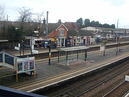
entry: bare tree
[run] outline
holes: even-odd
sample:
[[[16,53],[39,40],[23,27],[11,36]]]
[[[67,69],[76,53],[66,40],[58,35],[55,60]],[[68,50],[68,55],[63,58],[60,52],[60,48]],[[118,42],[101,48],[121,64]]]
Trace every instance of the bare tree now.
[[[43,24],[44,16],[44,12],[41,12],[37,13],[33,13],[33,21],[35,24],[34,23],[35,27],[34,25],[35,29],[36,30],[40,32],[37,34],[41,34],[42,31],[43,33]]]
[[[38,13],[37,16],[38,28],[38,29],[41,35],[41,32],[43,32],[43,24],[42,24],[44,17],[44,13],[42,12],[40,13]]]
[[[21,32],[22,32],[28,35],[29,33],[30,35],[33,31],[32,24],[33,26],[32,19],[32,13],[30,8],[27,8],[23,7],[18,10],[19,16],[18,20],[20,25],[19,25]]]
[[[0,21],[4,20],[5,16],[5,11],[4,7],[0,5]]]
[[[20,14],[19,19],[20,22],[30,22],[31,20],[32,14],[31,9],[23,7],[19,9],[18,13]]]
[[[40,13],[38,13],[37,16],[37,21],[38,23],[42,23],[44,17],[44,13],[42,12]]]

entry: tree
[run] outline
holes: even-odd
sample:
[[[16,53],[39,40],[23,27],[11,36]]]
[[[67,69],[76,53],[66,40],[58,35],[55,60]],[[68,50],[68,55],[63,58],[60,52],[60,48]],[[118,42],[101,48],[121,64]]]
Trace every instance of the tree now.
[[[93,21],[95,20],[91,21],[90,26],[95,27],[101,27],[102,25],[102,24],[98,22],[100,21]]]
[[[83,25],[83,19],[81,18],[79,18],[76,22],[79,27],[81,28]]]
[[[20,41],[24,40],[24,34],[19,28],[15,28],[17,27],[11,25],[10,27],[9,25],[8,32],[8,40],[12,42],[22,42]]]
[[[112,23],[111,28],[115,29],[115,24],[113,24]]]
[[[20,8],[18,12],[19,12],[20,16],[19,17],[19,21],[22,22],[30,22],[31,20],[32,13],[30,9],[28,8],[23,7],[21,8]]]
[[[33,28],[32,15],[31,9],[23,7],[18,10],[19,16],[18,21],[21,23],[19,23],[20,25],[19,30],[20,28],[21,32],[28,34],[32,33],[34,31]]]
[[[95,27],[95,21],[93,21],[95,20],[91,21],[90,25],[93,27]]]
[[[102,25],[104,26],[102,27],[106,28],[110,28],[110,25],[106,23]]]
[[[43,31],[43,26],[45,23],[43,22],[46,22],[44,16],[44,12],[39,12],[41,13],[35,13],[31,14],[34,15],[34,18],[32,19],[34,27],[34,31],[35,30],[40,32],[38,33],[42,35]],[[32,22],[31,21],[31,23],[32,23]],[[44,23],[44,24],[43,25],[43,23]]]
[[[89,19],[85,19],[84,22],[85,27],[91,26],[90,25],[90,20]]]
[[[4,7],[0,5],[0,21],[4,20],[5,16],[5,11]]]

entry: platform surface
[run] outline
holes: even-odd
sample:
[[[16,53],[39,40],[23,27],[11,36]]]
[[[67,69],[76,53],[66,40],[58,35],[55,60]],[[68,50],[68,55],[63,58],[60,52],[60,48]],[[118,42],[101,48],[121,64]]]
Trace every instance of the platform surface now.
[[[9,85],[8,83],[7,86],[15,88],[19,90],[30,92],[31,92],[37,89],[43,88],[50,85],[57,83],[61,81],[66,80],[70,78],[81,74],[85,72],[89,72],[97,68],[99,68],[103,66],[108,65],[108,64],[116,61],[126,57],[129,56],[129,46],[124,46],[119,49],[121,49],[117,56],[116,55],[116,48],[108,49],[106,51],[106,56],[103,56],[101,52],[99,51],[93,51],[88,53],[88,56],[87,61],[84,61],[84,55],[82,52],[79,56],[78,60],[75,58],[77,58],[76,54],[72,55],[69,55],[69,65],[68,65],[64,62],[63,64],[63,61],[65,61],[65,56],[60,58],[60,63],[57,62],[57,58],[53,58],[52,63],[51,65],[48,65],[48,59],[42,60],[40,60],[36,61],[37,75],[38,76],[32,77],[29,76],[25,77],[21,77],[19,80],[19,82],[15,82],[15,80],[11,80]],[[6,71],[5,69],[3,72]]]

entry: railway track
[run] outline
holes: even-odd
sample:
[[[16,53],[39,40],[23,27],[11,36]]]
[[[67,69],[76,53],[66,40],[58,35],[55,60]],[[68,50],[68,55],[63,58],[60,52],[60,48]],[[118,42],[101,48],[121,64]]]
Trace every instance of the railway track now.
[[[119,75],[123,74],[129,70],[129,61],[127,61],[125,62],[120,64],[109,66],[111,67],[105,68],[104,69],[99,71],[95,71],[94,73],[80,77],[81,78],[73,79],[73,80],[58,86],[58,85],[52,88],[44,90],[39,91],[37,92],[36,90],[36,93],[46,95],[49,97],[88,97],[88,96],[90,97],[91,95],[88,95],[91,93],[96,94],[98,93],[96,92],[93,93],[93,90],[100,87],[101,86],[105,87],[104,86],[104,84],[109,82],[109,81],[113,80],[118,77],[120,77],[119,79],[118,82],[115,82],[115,85],[117,85],[121,83],[122,81],[123,83],[123,76],[121,76],[121,77]],[[96,96],[94,97],[98,97],[100,96]],[[101,91],[103,90],[101,89],[100,89]],[[102,97],[101,95],[100,97]]]
[[[47,52],[43,52],[45,53],[33,54],[31,55],[31,54],[20,56],[17,57],[25,57],[30,56],[35,56],[35,57],[37,60],[42,58],[43,59],[48,58],[49,57],[49,53]],[[115,44],[115,43],[111,45],[107,45],[106,48],[106,49],[113,48],[118,46],[119,47],[125,46],[129,45],[129,42],[128,41],[124,43],[120,43],[119,46],[117,45],[119,44]],[[88,49],[88,52],[95,51],[100,49],[100,46],[98,45],[96,46],[90,46],[90,49]],[[57,57],[59,52],[57,51],[59,50],[51,52],[51,57]],[[64,51],[60,51],[60,56],[64,56],[65,54],[65,52]],[[70,53],[76,54],[78,52],[74,51]],[[86,51],[82,50],[80,51],[83,53]]]

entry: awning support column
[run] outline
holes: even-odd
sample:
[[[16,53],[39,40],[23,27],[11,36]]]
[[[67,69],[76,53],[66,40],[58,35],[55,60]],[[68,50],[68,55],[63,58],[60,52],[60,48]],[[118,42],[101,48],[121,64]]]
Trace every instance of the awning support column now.
[[[66,51],[66,65],[68,62],[68,51]]]
[[[87,58],[87,50],[85,48],[85,62]]]
[[[58,51],[58,62],[59,64],[60,52],[60,51]]]
[[[77,61],[78,59],[78,49],[77,51]]]

